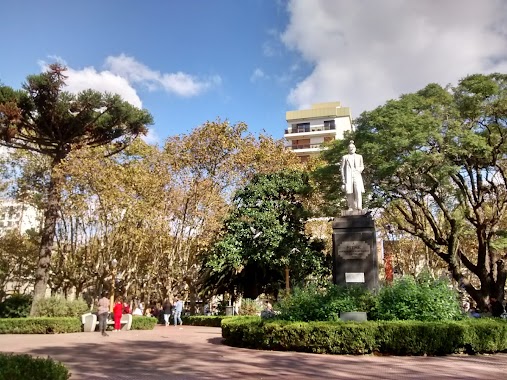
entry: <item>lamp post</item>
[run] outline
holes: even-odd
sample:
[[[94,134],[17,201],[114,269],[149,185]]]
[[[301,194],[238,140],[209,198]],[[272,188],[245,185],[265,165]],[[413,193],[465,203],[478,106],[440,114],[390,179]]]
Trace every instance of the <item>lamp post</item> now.
[[[118,263],[116,259],[113,259],[111,262],[111,270],[112,274],[111,285],[110,306],[110,311],[112,314],[113,310],[115,295],[115,285],[116,273],[116,269],[117,263]]]

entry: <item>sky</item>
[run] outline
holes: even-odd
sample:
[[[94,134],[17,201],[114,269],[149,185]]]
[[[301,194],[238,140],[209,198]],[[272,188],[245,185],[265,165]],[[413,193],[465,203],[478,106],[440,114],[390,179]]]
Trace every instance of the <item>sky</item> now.
[[[245,122],[253,134],[265,133],[276,139],[283,138],[286,111],[308,108],[313,103],[339,101],[351,110],[353,118],[405,93],[417,91],[429,83],[454,84],[468,74],[498,72],[507,73],[507,1],[501,0],[302,0],[92,0],[80,1],[58,0],[0,0],[0,32],[1,36],[0,83],[19,89],[27,75],[39,73],[50,63],[61,62],[68,68],[67,90],[74,93],[88,88],[120,94],[126,101],[150,111],[155,120],[146,139],[150,143],[162,144],[167,137],[190,132],[207,121],[226,120],[232,123]]]

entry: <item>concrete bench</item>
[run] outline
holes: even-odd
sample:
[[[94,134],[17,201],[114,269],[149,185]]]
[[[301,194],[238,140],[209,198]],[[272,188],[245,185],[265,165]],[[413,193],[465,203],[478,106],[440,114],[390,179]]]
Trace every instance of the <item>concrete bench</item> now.
[[[94,332],[98,324],[99,324],[98,319],[96,314],[90,313],[85,314],[81,315],[81,319],[83,326],[83,332]],[[132,321],[132,314],[123,314],[121,320],[121,330],[125,331],[131,329]],[[114,325],[114,320],[108,319],[107,321],[107,325]]]

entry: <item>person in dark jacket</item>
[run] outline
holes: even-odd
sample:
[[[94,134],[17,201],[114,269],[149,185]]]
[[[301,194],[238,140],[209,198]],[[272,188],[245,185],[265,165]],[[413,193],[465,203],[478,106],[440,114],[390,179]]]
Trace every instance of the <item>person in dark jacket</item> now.
[[[490,298],[490,305],[491,315],[494,317],[501,317],[501,316],[504,312],[504,307],[502,303],[502,302],[495,298]]]
[[[169,319],[171,314],[172,306],[168,299],[167,298],[163,305],[163,316],[165,324],[165,326],[169,326]]]

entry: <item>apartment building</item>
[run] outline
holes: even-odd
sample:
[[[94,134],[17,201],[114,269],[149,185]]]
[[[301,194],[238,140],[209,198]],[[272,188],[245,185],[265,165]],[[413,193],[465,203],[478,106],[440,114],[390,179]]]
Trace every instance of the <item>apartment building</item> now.
[[[41,221],[41,213],[33,206],[10,199],[0,199],[0,235],[9,230],[16,230],[23,233],[29,229],[35,229],[39,228]]]
[[[286,148],[293,150],[303,161],[312,155],[317,154],[324,149],[323,144],[330,141],[343,138],[344,132],[352,130],[352,119],[349,107],[341,107],[340,102],[323,103],[313,104],[310,109],[287,111],[286,114],[287,127],[284,136],[287,141]]]

